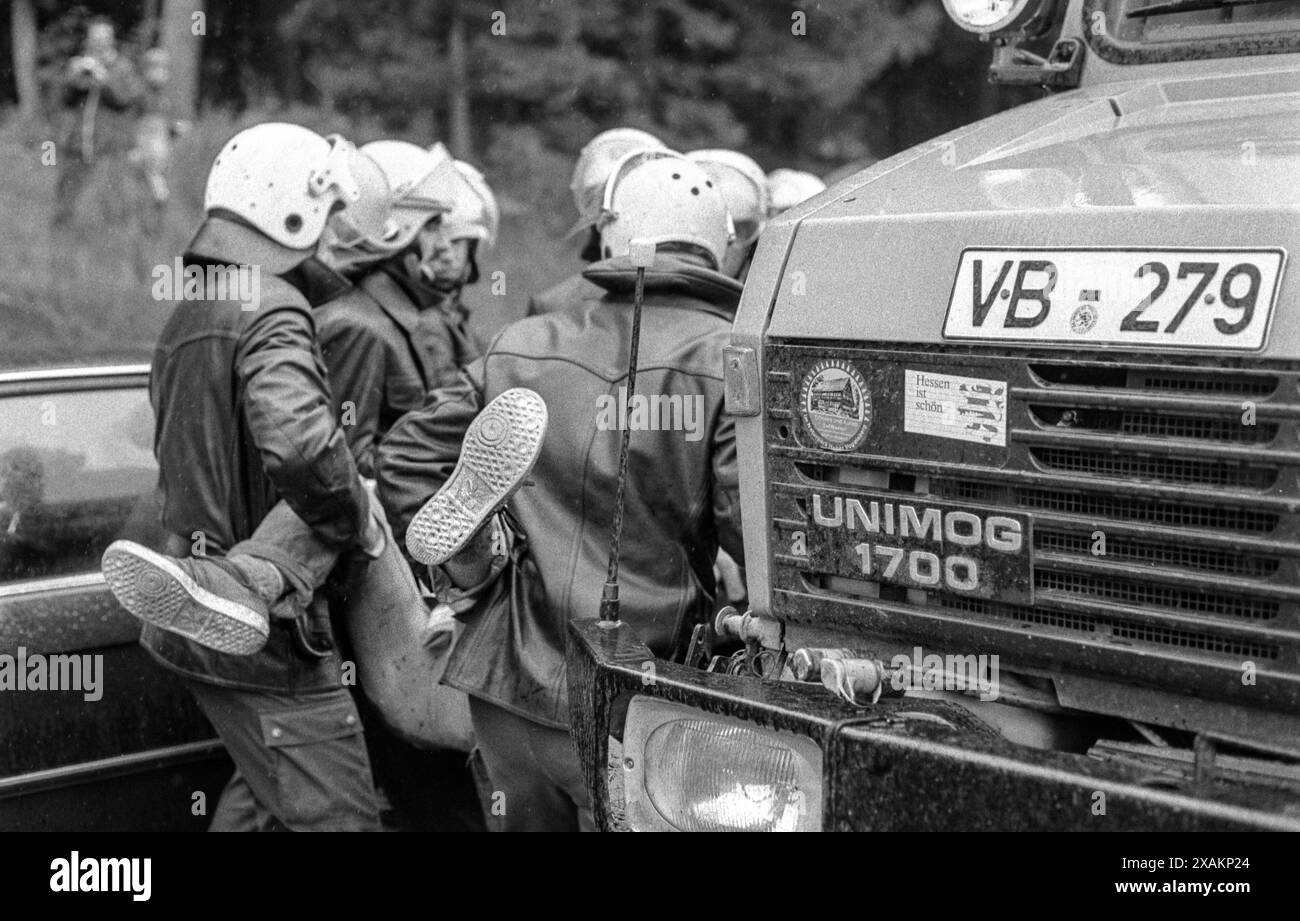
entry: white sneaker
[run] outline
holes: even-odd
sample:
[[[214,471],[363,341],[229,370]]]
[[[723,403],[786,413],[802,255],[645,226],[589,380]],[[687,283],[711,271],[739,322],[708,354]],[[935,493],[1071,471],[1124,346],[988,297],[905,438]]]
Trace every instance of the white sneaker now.
[[[495,512],[502,508],[527,477],[539,457],[548,421],[547,407],[538,393],[525,388],[513,388],[493,399],[473,421],[466,432],[457,466],[445,484],[428,500],[411,521],[406,536],[407,550],[417,562],[427,565],[439,565],[456,555]]]

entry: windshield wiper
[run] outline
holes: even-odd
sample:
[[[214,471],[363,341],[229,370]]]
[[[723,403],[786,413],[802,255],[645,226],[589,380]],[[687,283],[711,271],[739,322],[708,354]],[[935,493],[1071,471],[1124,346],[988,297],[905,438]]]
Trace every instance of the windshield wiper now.
[[[1226,8],[1272,2],[1287,2],[1287,0],[1160,0],[1160,1],[1130,10],[1125,13],[1126,18],[1140,18],[1171,13],[1198,11]]]

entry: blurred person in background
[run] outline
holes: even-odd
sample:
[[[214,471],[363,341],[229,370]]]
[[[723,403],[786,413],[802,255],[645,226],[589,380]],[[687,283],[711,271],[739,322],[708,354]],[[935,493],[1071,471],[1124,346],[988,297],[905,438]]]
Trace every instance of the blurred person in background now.
[[[767,175],[769,206],[768,215],[769,219],[776,216],[825,190],[828,186],[820,178],[808,172],[785,168],[777,168]]]
[[[161,229],[163,217],[170,194],[167,176],[170,166],[173,142],[187,130],[187,124],[172,118],[168,83],[171,77],[169,54],[163,48],[151,48],[142,55],[142,70],[144,89],[141,114],[136,127],[135,144],[128,158],[141,171],[149,190],[152,206],[145,220],[145,231],[156,236]]]
[[[422,408],[400,419],[379,447],[378,486],[396,537],[419,563],[442,567],[456,585],[470,591],[492,578],[497,555],[486,536],[502,526],[528,546],[527,566],[512,554],[510,563],[530,600],[486,604],[468,614],[443,680],[469,694],[475,737],[502,808],[489,817],[492,830],[587,830],[594,827],[583,776],[569,731],[564,631],[570,618],[595,618],[600,611],[619,473],[622,427],[601,424],[600,407],[625,388],[637,270],[630,259],[634,240],[655,250],[645,276],[637,393],[673,395],[698,407],[699,429],[694,438],[671,426],[631,432],[624,534],[621,557],[623,616],[656,654],[668,658],[683,651],[694,626],[713,615],[713,563],[720,543],[738,556],[742,553],[734,424],[723,412],[722,356],[742,286],[718,271],[733,233],[725,202],[701,167],[668,151],[641,151],[616,163],[601,201],[600,257],[584,274],[602,293],[509,325],[454,386],[432,392]]]
[[[58,174],[52,223],[57,228],[71,224],[79,200],[96,163],[126,156],[135,143],[135,124],[144,96],[144,88],[134,66],[117,48],[115,28],[110,21],[98,17],[88,24],[83,53],[69,60],[61,92],[61,101],[68,110],[67,128],[57,149]]]
[[[584,146],[575,164],[570,189],[579,217],[564,239],[582,235],[584,241],[580,257],[585,264],[599,259],[599,234],[597,229],[606,183],[615,164],[626,155],[642,149],[667,149],[663,142],[650,133],[630,127],[619,127],[600,132]],[[603,290],[586,279],[579,271],[548,289],[530,297],[525,313],[526,316],[548,313],[586,298],[603,296]]]

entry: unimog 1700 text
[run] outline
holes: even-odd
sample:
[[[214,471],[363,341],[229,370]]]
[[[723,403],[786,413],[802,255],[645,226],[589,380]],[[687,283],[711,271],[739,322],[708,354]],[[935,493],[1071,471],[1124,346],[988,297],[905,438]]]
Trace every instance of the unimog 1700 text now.
[[[725,358],[727,410],[737,424],[749,607],[697,628],[684,663],[655,660],[626,623],[580,621],[569,628],[572,722],[599,822],[605,828],[716,830],[1193,829],[1300,828],[1300,283],[1287,255],[1300,240],[1300,3],[1197,0],[945,0],[951,17],[993,43],[993,80],[1044,85],[1054,92],[879,162],[772,222],[759,245]]]

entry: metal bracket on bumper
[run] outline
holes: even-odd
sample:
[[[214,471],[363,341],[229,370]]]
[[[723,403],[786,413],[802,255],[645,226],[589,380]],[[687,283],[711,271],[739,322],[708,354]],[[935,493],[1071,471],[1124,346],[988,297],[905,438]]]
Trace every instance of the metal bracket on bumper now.
[[[1002,739],[960,706],[932,700],[887,698],[867,708],[852,708],[816,685],[725,676],[656,659],[626,622],[612,624],[589,620],[569,625],[568,668],[571,723],[599,827],[613,831],[619,805],[611,802],[607,768],[610,735],[620,736],[627,701],[634,695],[653,696],[766,727],[812,737],[823,749],[824,792],[822,827],[828,830],[895,831],[1018,830],[1105,831],[1300,830],[1300,803],[1293,795],[1265,788],[1215,783],[1172,788],[1152,786],[1155,778],[1129,766],[1100,762],[1085,756],[1028,749]]]

